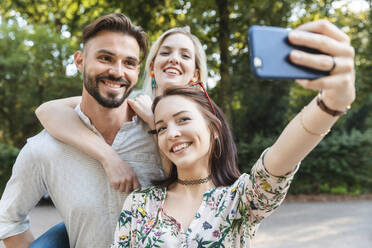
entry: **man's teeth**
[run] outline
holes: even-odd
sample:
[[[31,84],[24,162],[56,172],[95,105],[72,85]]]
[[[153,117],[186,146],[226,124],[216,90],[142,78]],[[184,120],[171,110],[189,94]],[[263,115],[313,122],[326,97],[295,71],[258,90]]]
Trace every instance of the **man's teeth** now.
[[[176,75],[180,74],[178,70],[174,69],[167,69],[166,72],[169,73],[174,74],[178,74]]]
[[[173,148],[173,152],[176,152],[180,150],[189,146],[189,144],[185,143],[178,145],[174,147]]]
[[[113,84],[105,82],[105,84],[109,86],[110,87],[115,88],[119,88],[122,86],[118,84]]]

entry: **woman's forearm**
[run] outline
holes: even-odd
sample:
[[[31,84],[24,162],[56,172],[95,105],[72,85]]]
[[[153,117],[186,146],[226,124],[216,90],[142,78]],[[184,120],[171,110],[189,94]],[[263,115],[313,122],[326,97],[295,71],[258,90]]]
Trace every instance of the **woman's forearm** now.
[[[120,156],[116,152],[102,137],[100,137],[85,125],[83,123],[78,116],[74,109],[80,102],[80,97],[76,97],[74,98],[61,99],[45,103],[37,109],[36,114],[42,124],[45,128],[53,137],[82,151],[99,161],[102,165],[106,173],[113,188],[123,192],[129,192],[141,186],[133,169],[129,164],[122,160]]]
[[[74,97],[70,98],[55,100],[41,104],[35,112],[43,127],[55,138],[63,142],[71,145],[88,154],[94,158],[100,161],[104,160],[104,156],[111,148],[103,139],[99,137],[91,130],[85,126],[78,116],[74,109],[81,101],[81,97]]]
[[[306,157],[306,156],[323,138],[322,134],[326,134],[329,129],[334,125],[338,118],[326,113],[318,107],[315,99],[314,99],[288,124],[272,147],[267,153],[264,159],[264,163],[267,170],[272,174],[278,176],[282,176],[292,171],[298,163]]]
[[[297,80],[298,84],[307,89],[322,92],[322,99],[317,102],[315,99],[306,107],[289,123],[273,146],[267,153],[264,159],[264,163],[267,170],[274,175],[281,176],[292,171],[297,164],[319,143],[324,136],[337,120],[339,115],[346,112],[347,109],[355,99],[355,93],[354,48],[350,45],[350,41],[349,37],[333,24],[325,20],[321,20],[314,22],[306,23],[290,33],[288,38],[290,43],[300,46],[311,47],[323,52],[325,54],[312,54],[297,50],[292,51],[289,56],[290,61],[298,65],[308,67],[319,70],[328,71],[330,75],[311,80]]]

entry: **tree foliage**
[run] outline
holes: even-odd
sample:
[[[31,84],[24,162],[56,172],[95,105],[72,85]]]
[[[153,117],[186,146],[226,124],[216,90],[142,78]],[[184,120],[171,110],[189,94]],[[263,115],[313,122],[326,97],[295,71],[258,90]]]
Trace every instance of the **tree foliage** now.
[[[368,192],[372,187],[372,169],[370,160],[372,156],[372,130],[361,132],[354,129],[350,132],[339,132],[327,138],[314,149],[302,163],[300,168],[294,181],[294,187],[290,188],[292,193],[311,193],[315,192],[332,193],[332,189],[337,189],[344,188],[346,192],[358,194]]]
[[[271,145],[284,127],[295,114],[314,97],[315,93],[300,87],[292,81],[256,80],[249,69],[250,60],[248,51],[247,32],[251,25],[269,25],[293,28],[306,22],[326,18],[340,27],[350,36],[352,44],[356,50],[356,76],[357,98],[348,115],[341,118],[326,139],[304,162],[312,170],[322,168],[320,174],[314,178],[327,181],[327,176],[337,174],[339,182],[347,179],[332,169],[338,165],[346,172],[359,166],[354,158],[370,156],[363,147],[367,142],[364,137],[370,137],[372,122],[372,85],[370,81],[372,74],[372,11],[371,0],[368,0],[369,9],[365,11],[355,12],[346,6],[340,6],[340,1],[328,0],[288,0],[284,1],[254,0],[207,0],[203,1],[189,0],[120,1],[106,0],[35,0],[31,1],[19,0],[4,0],[0,12],[3,20],[0,32],[0,48],[3,52],[0,57],[0,142],[20,147],[25,142],[25,138],[36,133],[40,128],[33,114],[37,105],[49,99],[72,95],[80,94],[81,82],[78,76],[67,76],[65,72],[66,65],[72,62],[70,57],[78,47],[82,27],[101,15],[113,12],[122,12],[147,31],[150,41],[154,41],[162,32],[171,27],[189,25],[193,34],[201,40],[207,54],[210,78],[217,81],[217,86],[209,90],[211,95],[226,113],[230,120],[236,141],[239,148],[240,166],[245,172],[264,148]],[[311,183],[315,176],[305,169],[295,184],[306,183],[304,188],[299,187],[300,191],[325,189],[321,183],[317,186]],[[368,181],[354,179],[346,182],[349,189],[351,184],[362,184]],[[345,143],[350,142],[353,150],[351,156],[347,157]],[[15,20],[20,17],[27,21],[27,25],[18,25]],[[355,177],[359,176],[365,170],[354,169]],[[329,187],[338,187],[337,182],[329,182]],[[370,162],[363,160],[364,167]],[[337,148],[327,150],[328,146]]]
[[[19,152],[18,148],[0,143],[0,193],[2,193],[5,187],[5,186],[11,175],[11,169],[14,163]]]
[[[66,76],[66,65],[71,62],[71,56],[74,50],[69,44],[68,40],[52,32],[48,27],[35,25],[22,27],[15,21],[4,22],[0,27],[0,49],[2,53],[0,60],[0,128],[1,132],[0,137],[5,143],[12,144],[18,147],[23,145],[26,137],[31,136],[41,129],[34,115],[34,111],[36,107],[47,100],[60,97],[80,94],[81,90],[81,84],[77,77],[72,77]]]
[[[65,32],[69,32],[73,38],[79,40],[83,27],[98,17],[108,13],[119,12],[135,18],[132,18],[135,24],[140,25],[151,34],[160,35],[161,31],[175,25],[175,17],[178,12],[174,10],[181,6],[175,2],[170,0],[152,0],[154,1],[140,0],[135,1],[127,0],[120,1],[106,0],[55,0],[51,1],[47,0],[35,0],[31,1],[23,0],[3,0],[2,8],[0,10],[0,14],[5,18],[13,17],[17,13],[23,18],[27,20],[29,24],[40,24],[47,25],[53,30],[60,33]]]

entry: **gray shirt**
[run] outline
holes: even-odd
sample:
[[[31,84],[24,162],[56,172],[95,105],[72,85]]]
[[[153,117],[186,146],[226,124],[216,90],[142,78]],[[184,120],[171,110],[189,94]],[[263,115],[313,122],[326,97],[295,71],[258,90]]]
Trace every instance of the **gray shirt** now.
[[[115,227],[124,201],[127,195],[114,190],[110,185],[109,181],[100,163],[91,157],[77,149],[53,138],[45,130],[29,139],[18,156],[13,168],[12,176],[8,182],[0,202],[0,240],[26,231],[29,227],[28,214],[45,193],[49,194],[65,223],[69,236],[71,247],[107,247],[112,243]],[[140,182],[143,187],[149,186],[152,179],[160,179],[163,175],[160,159],[152,137],[147,133],[149,129],[145,123],[135,116],[131,122],[124,123],[116,136],[112,146],[122,158],[130,164],[134,169]],[[78,106],[76,110],[83,122],[90,128],[102,137],[92,125],[88,117],[83,114]]]

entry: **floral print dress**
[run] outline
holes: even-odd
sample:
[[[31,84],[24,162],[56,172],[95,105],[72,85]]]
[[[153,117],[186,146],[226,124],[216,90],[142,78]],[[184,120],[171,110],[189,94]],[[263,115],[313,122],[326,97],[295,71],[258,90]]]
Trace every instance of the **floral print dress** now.
[[[167,193],[166,188],[154,187],[134,191],[129,195],[124,204],[115,233],[115,240],[111,248],[135,247],[143,248],[158,247],[193,247],[197,248],[208,247],[251,247],[251,242],[261,221],[273,212],[281,203],[285,197],[293,177],[298,167],[291,173],[283,177],[276,177],[269,174],[262,165],[263,157],[261,156],[252,169],[250,174],[242,174],[233,185],[214,188],[204,193],[202,203],[188,229],[184,232],[177,220],[166,214],[162,207]]]

